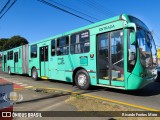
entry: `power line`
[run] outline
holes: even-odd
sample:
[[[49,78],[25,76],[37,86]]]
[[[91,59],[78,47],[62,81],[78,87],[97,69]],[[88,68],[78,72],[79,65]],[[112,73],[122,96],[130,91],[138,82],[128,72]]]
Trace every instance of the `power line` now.
[[[160,42],[160,39],[157,34],[153,31],[151,32],[155,35],[153,36],[157,36],[156,37]],[[160,43],[159,45],[155,45],[159,47],[160,47]]]
[[[9,4],[11,0],[8,0],[6,4],[4,6],[0,12],[0,15],[8,5]]]
[[[154,32],[153,31],[154,34],[157,38],[158,39],[160,40],[160,39],[156,33]]]
[[[112,11],[106,7],[105,7],[101,4],[99,3],[101,2],[97,2],[94,0],[90,0],[95,3],[96,7],[98,4],[100,8],[105,8],[100,10],[107,12],[105,13],[107,13],[112,16],[114,14],[118,14]]]
[[[62,11],[72,15],[76,17],[87,21],[91,23],[95,23],[94,22],[85,18],[71,12],[60,7],[51,3],[44,0],[36,0],[43,3],[47,5],[55,8]]]
[[[103,9],[101,8],[104,8],[102,5],[95,1],[91,0],[92,1],[88,0],[80,0],[80,2],[93,9],[97,12],[103,15],[104,17],[104,15],[109,17],[113,16],[113,13],[115,12],[112,12],[108,9],[107,8]]]
[[[104,15],[103,17],[100,16],[102,15],[98,13],[99,14],[96,14],[97,12],[96,9],[92,9],[85,4],[83,3],[79,0],[73,0],[75,1],[71,0],[73,1],[69,0],[58,0],[58,2],[62,4],[70,7],[77,10],[82,12],[83,13],[84,13],[93,17],[94,15],[94,18],[98,19],[99,22],[100,20],[104,19]],[[94,21],[97,22],[97,21],[98,20]]]
[[[2,17],[10,10],[8,9],[12,9],[10,8],[15,4],[17,0],[14,0],[13,2],[8,8],[1,16],[0,19],[2,19]]]
[[[61,6],[71,10],[75,12],[79,13],[88,17],[97,21],[101,21],[100,20],[96,18],[81,12],[72,8],[59,3],[54,1],[55,0],[50,0],[50,1],[55,3]]]

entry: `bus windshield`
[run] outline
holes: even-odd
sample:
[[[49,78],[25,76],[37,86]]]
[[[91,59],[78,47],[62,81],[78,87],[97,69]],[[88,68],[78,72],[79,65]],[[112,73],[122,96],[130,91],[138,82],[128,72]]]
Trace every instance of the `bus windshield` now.
[[[148,32],[147,32],[140,28],[138,28],[137,33],[137,39],[139,47],[140,54],[141,64],[145,67],[149,67],[156,66],[156,49],[152,35]]]
[[[152,36],[150,32],[149,31],[148,27],[140,20],[139,19],[132,16],[129,16],[130,22],[132,22],[136,24],[137,28],[138,32],[137,30],[137,36],[136,34],[137,38],[138,44],[139,45],[140,55],[141,62],[144,67],[156,67],[157,65],[157,53],[156,48],[153,37]]]
[[[153,67],[157,67],[157,52],[155,43],[153,38],[151,34],[152,33],[147,33],[148,36],[151,44],[150,47],[151,45],[152,58],[153,63]]]

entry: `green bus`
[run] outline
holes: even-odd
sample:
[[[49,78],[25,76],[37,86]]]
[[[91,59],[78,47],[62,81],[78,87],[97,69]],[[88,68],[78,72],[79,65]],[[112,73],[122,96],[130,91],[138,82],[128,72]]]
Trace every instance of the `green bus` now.
[[[3,71],[8,71],[10,75],[12,73],[17,73],[16,62],[16,52],[19,60],[19,74],[27,74],[33,78],[33,79],[38,80],[38,78],[71,82],[79,88],[84,90],[88,89],[91,85],[96,86],[100,86],[121,89],[129,90],[133,90],[141,88],[150,83],[154,81],[157,76],[157,53],[153,37],[147,26],[143,22],[137,18],[126,14],[123,14],[118,16],[101,21],[78,29],[74,30],[55,36],[30,44],[17,48],[3,52],[3,61],[2,65],[3,67]],[[5,59],[10,56],[9,51],[14,51],[10,54],[12,54],[14,60]],[[18,54],[16,50],[20,50]],[[25,65],[23,59],[25,59]]]
[[[5,51],[3,51],[2,64],[2,71],[7,72],[11,75],[12,73],[19,74],[28,74],[28,45],[25,45],[15,48]]]

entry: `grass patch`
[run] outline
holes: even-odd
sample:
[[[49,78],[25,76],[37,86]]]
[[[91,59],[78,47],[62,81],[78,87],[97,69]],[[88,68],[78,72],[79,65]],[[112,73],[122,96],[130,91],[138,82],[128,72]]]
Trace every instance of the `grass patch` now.
[[[76,107],[77,109],[77,111],[145,111],[143,110],[132,107],[127,106],[114,103],[106,101],[101,100],[88,97],[81,95],[75,94],[71,94],[73,95],[70,95],[68,99],[65,101],[66,103]],[[159,120],[160,118],[160,117],[114,117],[113,120]],[[106,113],[100,113],[100,115],[105,116],[104,114]]]
[[[88,97],[82,96],[84,95],[72,94],[66,101],[66,103],[70,104],[76,107],[78,111],[142,111],[139,109],[134,108],[127,106],[121,105],[114,103],[113,103],[106,101],[101,100]]]

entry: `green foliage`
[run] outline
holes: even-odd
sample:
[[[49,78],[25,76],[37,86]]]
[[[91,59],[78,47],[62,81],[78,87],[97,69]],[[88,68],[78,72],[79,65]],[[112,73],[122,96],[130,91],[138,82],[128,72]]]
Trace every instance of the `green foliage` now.
[[[20,36],[14,36],[10,38],[9,39],[5,38],[0,39],[0,51],[2,51],[10,49],[23,45],[28,44],[28,41],[24,38]]]
[[[0,40],[0,51],[4,50],[3,49],[3,46],[7,41],[9,39],[3,38],[1,39]]]

